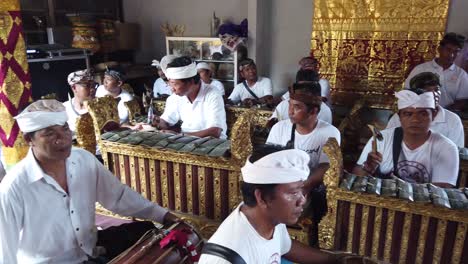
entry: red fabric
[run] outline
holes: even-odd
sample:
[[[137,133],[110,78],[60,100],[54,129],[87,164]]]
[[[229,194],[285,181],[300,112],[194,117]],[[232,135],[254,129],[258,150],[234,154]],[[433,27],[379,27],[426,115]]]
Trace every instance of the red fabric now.
[[[187,250],[189,253],[190,260],[193,262],[197,262],[198,261],[200,256],[199,255],[194,244],[193,244],[188,240],[188,236],[193,233],[192,232],[192,231],[188,229],[184,229],[180,230],[171,230],[167,236],[163,238],[160,242],[160,248],[164,248],[173,243],[175,243],[179,248],[183,248]]]

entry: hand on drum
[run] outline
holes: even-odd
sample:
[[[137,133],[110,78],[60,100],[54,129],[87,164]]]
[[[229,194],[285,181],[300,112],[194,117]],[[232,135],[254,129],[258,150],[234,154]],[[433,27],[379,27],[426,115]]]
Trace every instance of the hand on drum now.
[[[171,225],[171,224],[179,222],[183,222],[182,219],[181,219],[175,215],[169,212],[164,216],[163,225],[166,226]]]

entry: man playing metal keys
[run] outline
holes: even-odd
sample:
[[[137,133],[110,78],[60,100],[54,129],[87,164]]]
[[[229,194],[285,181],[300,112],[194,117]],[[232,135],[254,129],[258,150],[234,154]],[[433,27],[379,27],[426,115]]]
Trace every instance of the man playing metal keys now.
[[[95,224],[95,206],[96,202],[111,211],[122,215],[152,220],[166,224],[178,221],[176,217],[160,206],[145,199],[129,187],[123,184],[90,153],[83,149],[72,148],[72,134],[67,123],[67,114],[63,104],[55,100],[40,100],[31,104],[19,115],[15,117],[30,149],[26,157],[7,173],[0,185],[0,263],[6,264],[25,263],[79,263],[96,259],[99,255],[104,254],[106,259],[111,259],[132,245],[148,230],[155,227],[151,222],[137,222],[117,227],[121,232],[113,233],[112,238],[103,242],[107,230],[97,231]],[[136,228],[137,232],[130,232]]]
[[[226,122],[226,114],[223,99],[220,93],[211,86],[200,81],[200,77],[197,71],[196,65],[189,57],[181,57],[173,59],[164,57],[161,63],[161,67],[168,79],[174,93],[167,99],[164,112],[160,117],[156,117],[153,121],[159,128],[168,132],[176,133],[176,124],[182,120],[181,130],[182,134],[200,137],[205,137],[210,136],[218,138],[226,138],[227,125]]]
[[[425,92],[419,95],[409,90],[404,90],[396,93],[398,100],[398,111],[401,127],[387,129],[382,131],[383,140],[376,142],[376,150],[372,146],[374,138],[368,141],[353,171],[356,175],[372,175],[384,178],[392,174],[408,182],[415,183],[432,183],[441,187],[452,187],[456,185],[459,167],[458,149],[454,143],[442,135],[429,129],[435,113],[435,100],[433,92]]]
[[[286,228],[286,224],[295,224],[301,215],[305,201],[302,191],[303,185],[309,174],[309,155],[303,151],[295,149],[285,150],[275,146],[267,145],[262,148],[257,148],[241,170],[243,179],[241,189],[243,201],[223,222],[204,247],[199,264],[252,263],[280,263],[282,257],[297,263],[327,263],[328,257],[315,248],[309,247],[291,239]]]

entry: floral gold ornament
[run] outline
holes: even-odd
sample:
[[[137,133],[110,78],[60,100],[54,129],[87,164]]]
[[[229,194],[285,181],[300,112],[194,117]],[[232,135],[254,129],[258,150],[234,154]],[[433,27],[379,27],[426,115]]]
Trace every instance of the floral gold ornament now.
[[[449,1],[445,0],[428,3],[427,1],[411,0],[382,1],[378,0],[361,1],[357,0],[342,1],[334,0],[316,0],[314,4],[313,30],[311,38],[311,55],[319,60],[320,72],[331,83],[333,101],[338,104],[352,105],[355,100],[365,95],[370,95],[370,106],[391,108],[394,100],[393,93],[401,89],[404,81],[409,72],[414,66],[431,59],[435,57],[438,43],[444,35],[447,18]]]

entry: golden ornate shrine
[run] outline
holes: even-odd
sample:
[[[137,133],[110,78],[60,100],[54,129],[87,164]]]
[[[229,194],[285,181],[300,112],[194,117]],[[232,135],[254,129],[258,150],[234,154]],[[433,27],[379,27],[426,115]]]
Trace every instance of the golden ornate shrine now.
[[[339,0],[315,0],[314,7],[313,30],[311,40],[311,54],[319,60],[321,74],[330,81],[332,87],[332,95],[334,103],[352,106],[355,100],[364,95],[370,95],[372,99],[370,105],[379,108],[391,108],[394,101],[393,93],[401,89],[404,81],[410,70],[416,65],[429,60],[435,57],[438,44],[444,33],[448,10],[449,0],[434,1],[404,0],[385,1],[379,0],[362,1],[356,0],[343,1]]]

